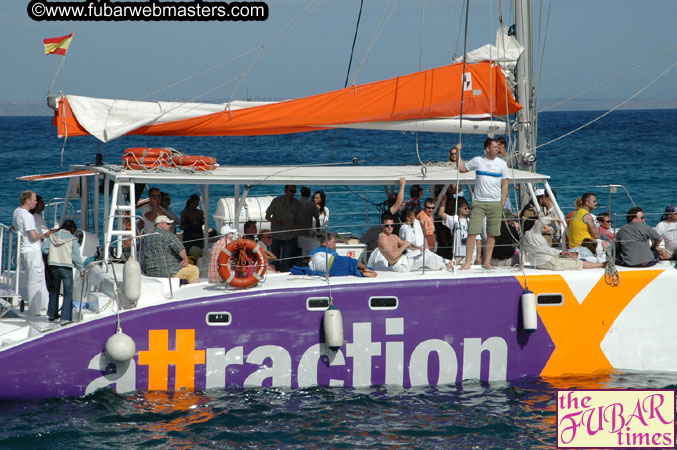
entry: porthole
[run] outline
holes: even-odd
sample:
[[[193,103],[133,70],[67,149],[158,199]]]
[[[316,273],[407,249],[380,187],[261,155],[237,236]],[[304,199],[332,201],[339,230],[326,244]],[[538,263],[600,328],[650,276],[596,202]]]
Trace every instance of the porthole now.
[[[230,313],[226,312],[209,312],[206,316],[206,323],[210,326],[227,326],[231,324],[232,318]]]
[[[563,305],[563,295],[558,293],[553,293],[551,294],[539,294],[537,297],[537,305]]]
[[[312,297],[307,299],[307,310],[322,310],[320,311],[326,310],[329,306],[329,297]]]
[[[375,310],[392,310],[397,309],[398,305],[398,297],[370,297],[369,301],[369,305],[370,309]]]

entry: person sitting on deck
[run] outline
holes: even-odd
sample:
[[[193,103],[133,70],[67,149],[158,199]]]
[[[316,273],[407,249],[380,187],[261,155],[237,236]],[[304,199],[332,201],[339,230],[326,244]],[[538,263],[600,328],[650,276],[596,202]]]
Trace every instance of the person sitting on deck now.
[[[423,209],[418,213],[416,217],[424,231],[426,247],[432,251],[436,251],[436,238],[434,220],[433,214],[435,209],[435,199],[428,197],[425,201]]]
[[[376,277],[377,273],[356,259],[340,255],[336,251],[336,237],[332,232],[321,236],[321,244],[309,253],[310,261],[308,267],[312,272],[326,274],[330,276],[353,276]]]
[[[252,240],[256,240],[256,236],[258,232],[257,228],[256,221],[252,220],[247,220],[249,221],[246,221],[243,227],[244,237],[245,239]]]
[[[146,275],[155,277],[178,278],[186,280],[190,283],[195,283],[199,281],[199,271],[198,267],[189,264],[186,249],[178,237],[170,232],[171,224],[174,222],[165,215],[158,215],[155,220],[155,232],[146,237],[143,244],[144,248],[146,271]]]
[[[228,244],[237,238],[237,231],[227,225],[221,226],[220,232],[221,238],[211,247],[208,271],[208,275],[209,281],[215,283],[224,281],[218,271],[218,259],[221,252],[225,249]]]
[[[450,261],[440,256],[426,248],[422,251],[417,248],[424,248],[425,239],[421,223],[416,219],[413,209],[403,209],[401,216],[402,224],[400,229],[399,236],[402,240],[410,242],[416,246],[407,250],[408,255],[413,258],[421,258],[425,267],[434,270],[442,270],[451,267]]]
[[[377,261],[382,257],[387,263],[387,267],[396,272],[403,272],[416,270],[423,268],[423,258],[412,256],[405,252],[409,249],[423,251],[423,246],[417,246],[410,242],[401,239],[393,233],[393,216],[386,212],[382,216],[382,223],[381,227],[382,231],[378,239],[378,249],[371,255],[370,261]],[[378,270],[377,264],[373,264]]]
[[[551,247],[543,236],[543,232],[547,232],[552,220],[560,220],[549,217],[545,217],[538,219],[534,217],[526,220],[524,224],[523,248],[526,252],[529,260],[536,269],[552,270],[556,271],[589,269],[594,268],[600,268],[604,267],[604,263],[589,262],[580,260],[577,253],[568,251],[561,251]]]
[[[597,206],[596,194],[592,193],[584,193],[581,198],[581,202],[582,206],[575,212],[571,219],[569,226],[569,248],[579,247],[584,238],[592,239],[600,239],[599,229],[595,226],[595,221],[591,213]]]
[[[662,240],[659,234],[652,228],[645,223],[645,215],[643,209],[639,207],[634,207],[629,209],[626,215],[627,224],[622,227],[615,236],[616,254],[616,264],[630,267],[649,267],[655,265],[659,259],[668,259],[669,257],[665,251],[659,252],[659,246]]]
[[[515,258],[516,254],[515,251],[520,238],[520,225],[519,221],[513,213],[508,209],[504,209],[503,214],[503,220],[501,224],[501,234],[497,237],[492,258],[492,265],[497,266],[505,266],[519,263]]]
[[[667,253],[670,259],[677,259],[677,206],[669,205],[665,208],[665,212],[661,218],[660,222],[656,225],[655,229],[661,237],[663,241],[661,246]]]
[[[597,217],[597,223],[599,224],[600,238],[606,241],[613,241],[614,237],[614,233],[611,229],[611,220],[609,212],[601,212]]]
[[[268,261],[268,272],[273,273],[277,272],[276,267],[270,262],[276,260],[278,257],[269,250],[271,246],[273,241],[273,237],[270,229],[262,229],[257,237],[257,241],[261,247]]]
[[[446,214],[446,198],[443,198],[439,210],[439,214],[442,219],[442,224],[452,231],[455,257],[456,264],[461,264],[465,262],[466,256],[466,244],[468,237],[468,233],[470,208],[467,201],[462,197],[458,197],[458,215]],[[481,262],[481,235],[477,234],[476,238],[477,243],[470,260],[477,265]]]

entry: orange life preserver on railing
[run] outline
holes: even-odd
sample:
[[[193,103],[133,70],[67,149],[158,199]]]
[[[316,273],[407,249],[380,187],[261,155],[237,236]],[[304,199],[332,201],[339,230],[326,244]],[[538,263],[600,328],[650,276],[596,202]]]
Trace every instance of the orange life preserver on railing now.
[[[139,157],[129,154],[131,155],[124,155],[122,159],[123,159],[123,166],[128,169],[137,170],[142,170],[155,169],[159,167],[169,167],[169,160],[165,157]]]
[[[218,165],[215,158],[207,156],[183,155],[180,152],[166,148],[127,148],[122,158],[124,168],[134,170],[152,170],[165,167],[189,168],[197,171],[214,171]]]
[[[267,259],[261,246],[256,242],[245,239],[240,239],[227,245],[218,256],[218,273],[224,281],[233,287],[240,289],[250,287],[263,280],[267,267]],[[238,271],[245,275],[248,264],[247,251],[250,251],[256,258],[253,272],[248,276],[240,277],[236,276]],[[238,268],[231,270],[230,263],[234,253],[239,250],[240,251],[237,263]]]
[[[176,166],[181,167],[190,167],[198,171],[210,171],[215,169],[217,165],[216,163],[216,159],[212,157],[207,156],[185,155],[180,156],[175,156],[171,158],[171,162]]]
[[[172,151],[168,149],[164,148],[127,148],[124,153],[124,156],[132,155],[141,158],[160,158],[162,157],[167,158],[171,155]]]

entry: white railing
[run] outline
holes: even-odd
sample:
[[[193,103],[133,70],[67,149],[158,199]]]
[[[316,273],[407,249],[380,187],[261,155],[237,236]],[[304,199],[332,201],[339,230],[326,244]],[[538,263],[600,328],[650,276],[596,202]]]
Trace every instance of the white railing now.
[[[0,223],[0,283],[4,284],[12,289],[18,296],[19,288],[19,284],[21,241],[21,233],[13,228]]]

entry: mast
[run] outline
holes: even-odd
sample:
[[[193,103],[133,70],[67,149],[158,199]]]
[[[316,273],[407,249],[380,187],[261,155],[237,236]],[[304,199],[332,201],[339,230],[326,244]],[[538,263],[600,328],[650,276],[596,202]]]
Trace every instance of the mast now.
[[[518,164],[519,169],[535,172],[536,166],[535,162],[536,154],[536,149],[534,131],[533,70],[533,46],[532,42],[533,30],[532,24],[533,0],[516,0],[515,5],[515,38],[524,48],[522,55],[517,61],[516,72],[517,87],[516,92],[516,100],[524,107],[517,114],[517,127],[516,134],[517,138]]]

